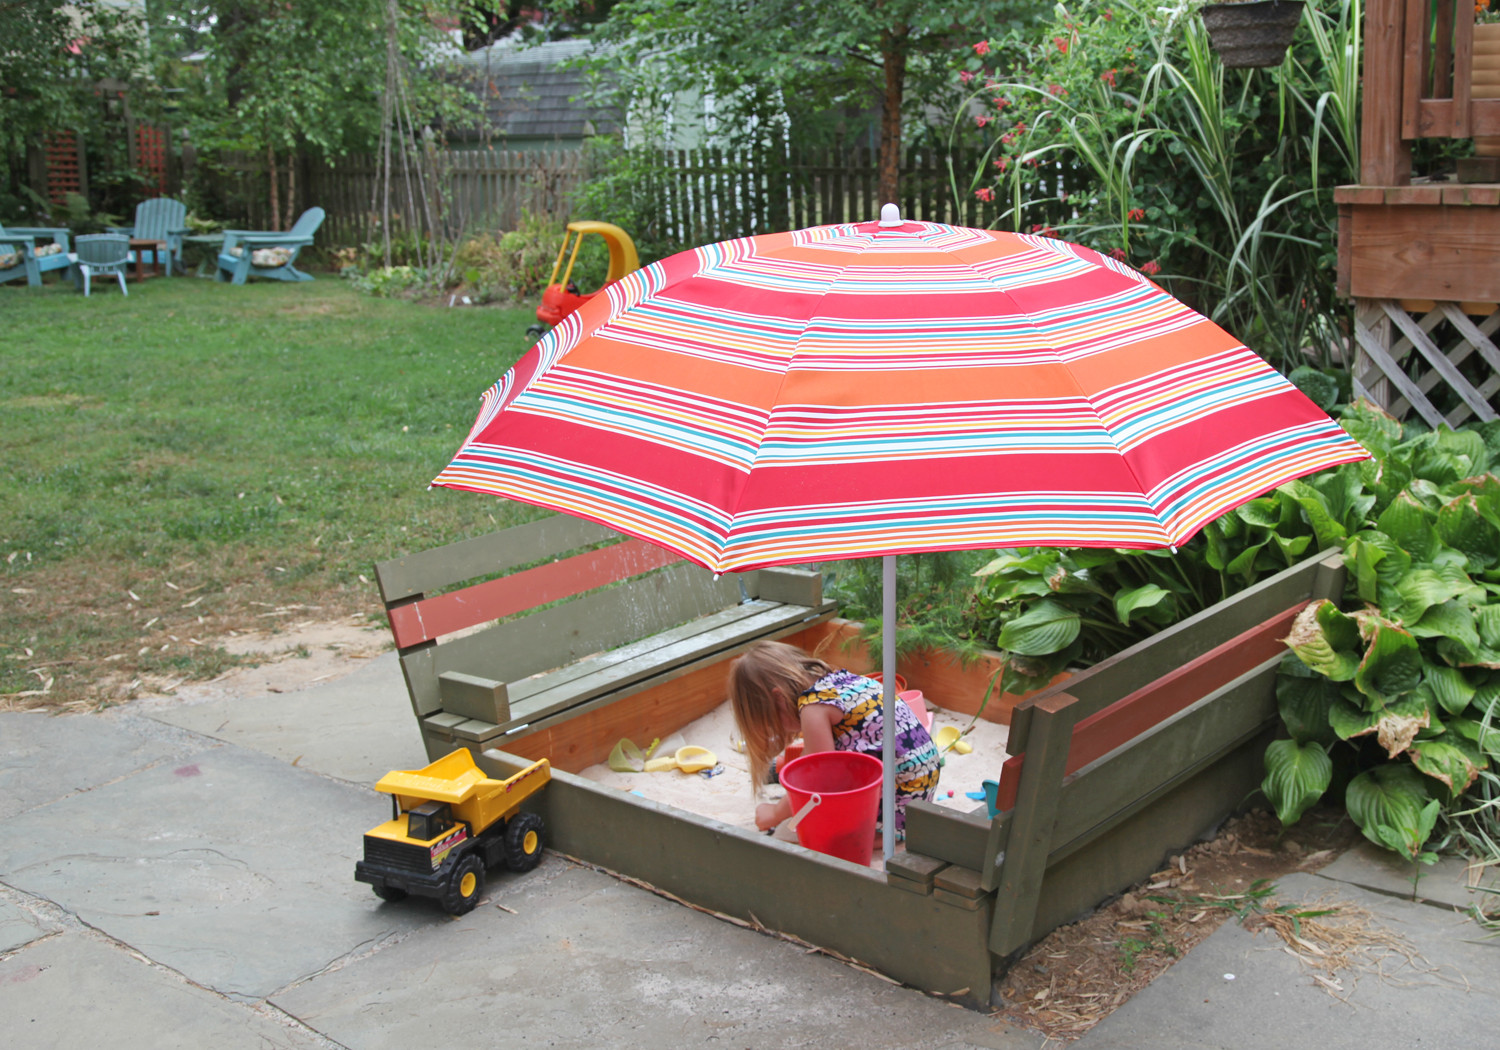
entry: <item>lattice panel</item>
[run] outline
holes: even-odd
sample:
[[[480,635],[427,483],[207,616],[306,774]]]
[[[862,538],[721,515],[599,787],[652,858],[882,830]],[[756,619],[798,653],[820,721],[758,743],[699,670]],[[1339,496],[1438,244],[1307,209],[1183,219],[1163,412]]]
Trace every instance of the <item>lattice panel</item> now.
[[[136,164],[143,190],[155,196],[165,196],[167,192],[167,137],[164,128],[146,124],[137,124],[135,128],[136,142]]]
[[[64,206],[69,193],[81,193],[82,176],[75,132],[69,131],[51,132],[47,137],[44,146],[46,163],[48,200],[55,205]]]
[[[1356,300],[1355,324],[1356,356],[1353,380],[1355,394],[1382,406],[1398,419],[1413,412],[1431,426],[1457,426],[1472,419],[1487,421],[1500,417],[1500,350],[1492,339],[1500,324],[1500,311],[1494,304],[1424,303],[1361,299]]]

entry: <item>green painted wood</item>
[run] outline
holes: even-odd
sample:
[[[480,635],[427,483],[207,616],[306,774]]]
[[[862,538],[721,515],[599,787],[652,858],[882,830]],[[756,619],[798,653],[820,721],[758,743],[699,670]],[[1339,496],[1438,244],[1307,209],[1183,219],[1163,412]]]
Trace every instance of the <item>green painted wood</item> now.
[[[550,785],[527,801],[544,815],[550,847],[568,856],[643,881],[700,906],[783,932],[841,953],[905,983],[977,1006],[988,1006],[992,964],[985,943],[991,910],[987,899],[973,912],[890,886],[878,872],[602,786],[555,770]],[[490,776],[504,777],[524,767],[524,761],[492,749],[476,758]],[[878,916],[878,921],[850,921],[850,916]]]
[[[983,805],[970,812],[963,812],[926,802],[914,802],[909,805],[907,813],[906,844],[909,851],[978,870],[985,855],[985,846],[991,823]]]
[[[804,624],[808,611],[798,606],[775,606],[757,615],[697,634],[671,645],[651,649],[629,660],[614,660],[614,652],[594,660],[587,660],[566,669],[571,672],[597,665],[597,670],[582,676],[571,674],[567,680],[524,696],[520,695],[520,682],[511,704],[512,722],[530,722],[602,695],[619,693],[623,688],[667,669],[723,655],[727,650],[750,640],[761,638],[778,629]],[[550,675],[523,684],[545,683],[552,679]]]
[[[1048,869],[1034,919],[1024,944],[1031,945],[1057,927],[1089,914],[1102,901],[1134,885],[1162,867],[1167,857],[1192,845],[1254,797],[1263,774],[1262,757],[1266,746],[1274,736],[1274,729],[1255,736],[1226,756],[1219,756],[1196,775],[1185,780],[1130,817]]]
[[[821,571],[786,568],[762,569],[755,573],[754,594],[765,600],[812,607],[823,603]]]
[[[1315,585],[1321,590],[1331,586],[1337,573],[1324,563],[1340,558],[1332,547],[1116,654],[1019,704],[1013,717],[1009,748],[1013,754],[1029,748],[1027,715],[1021,715],[1021,734],[1016,733],[1016,715],[1064,692],[1078,699],[1080,720],[1142,687],[1174,668],[1182,665],[1286,609],[1313,598]]]
[[[1201,767],[1206,759],[1223,753],[1271,725],[1278,716],[1274,685],[1279,658],[1268,660],[1124,746],[1084,768],[1063,783],[1051,853],[1053,861],[1078,849],[1157,797],[1163,789]]]
[[[999,868],[998,894],[988,946],[995,954],[1004,956],[1026,944],[1035,916],[1058,810],[1058,803],[1072,730],[1081,705],[1067,694],[1058,693],[1034,705],[1026,762],[1021,775],[1016,807],[1012,812],[1004,861]]]
[[[797,622],[817,612],[800,606],[788,606],[766,601],[753,600],[700,617],[680,626],[663,631],[567,666],[539,677],[514,683],[513,697],[527,699],[551,690],[563,689],[580,680],[595,678],[602,673],[624,664],[635,665],[657,653],[663,663],[680,662],[682,656],[679,647],[684,643],[694,643],[709,635],[720,638],[725,630],[753,635],[766,630],[767,616],[778,628],[784,622]]]
[[[670,667],[657,666],[649,676],[586,700],[582,700],[546,716],[533,718],[523,723],[513,717],[508,733],[523,731],[528,735],[586,715],[590,712],[607,706],[622,698],[685,675],[706,665],[722,664],[743,652],[758,641],[775,639],[800,632],[811,624],[830,618],[830,613],[807,620],[791,623],[765,634],[742,635],[729,647],[706,653],[696,660]]]
[[[704,569],[683,562],[621,586],[596,591],[576,599],[445,642],[422,653],[431,654],[433,674],[452,669],[512,683],[513,703],[522,678],[568,666],[584,657],[618,647],[692,621],[737,603],[738,590],[735,586],[733,599],[716,590]]]
[[[439,675],[439,693],[443,710],[472,719],[480,719],[499,724],[509,721],[509,700],[506,682],[450,671]]]
[[[621,537],[618,533],[601,525],[568,515],[559,514],[500,531],[378,563],[374,570],[385,603],[426,593],[476,577],[502,574],[513,568],[542,561],[575,549]]]
[[[976,899],[984,895],[986,891],[981,884],[979,872],[959,865],[947,865],[935,874],[933,882],[934,888],[938,888],[969,899]]]
[[[936,873],[949,866],[945,861],[913,852],[909,849],[893,856],[885,865],[885,870],[888,877],[897,877],[930,885]]]

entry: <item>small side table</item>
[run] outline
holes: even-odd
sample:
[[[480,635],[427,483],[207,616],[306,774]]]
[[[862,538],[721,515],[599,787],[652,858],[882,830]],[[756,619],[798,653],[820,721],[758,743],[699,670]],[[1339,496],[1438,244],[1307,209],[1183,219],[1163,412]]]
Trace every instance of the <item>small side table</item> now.
[[[217,266],[217,258],[225,238],[223,232],[186,236],[182,238],[184,244],[192,244],[200,246],[203,252],[197,267],[196,276],[201,277],[212,277],[214,270]]]
[[[139,238],[131,237],[129,244],[130,250],[135,254],[134,269],[134,275],[137,282],[143,281],[146,277],[144,266],[144,253],[150,251],[153,257],[152,276],[161,275],[162,256],[166,251],[166,242],[148,238]]]

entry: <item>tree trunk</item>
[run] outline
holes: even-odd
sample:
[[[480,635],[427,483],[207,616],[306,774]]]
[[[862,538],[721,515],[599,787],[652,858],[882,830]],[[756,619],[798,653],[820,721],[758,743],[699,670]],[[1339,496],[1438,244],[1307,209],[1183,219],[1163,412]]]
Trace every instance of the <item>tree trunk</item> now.
[[[289,232],[296,213],[295,203],[296,199],[296,177],[300,156],[295,150],[289,157],[287,166],[288,176],[287,198],[285,208],[286,228]]]
[[[271,215],[269,226],[271,230],[277,231],[281,230],[278,182],[278,173],[274,148],[268,144],[266,151],[269,182],[269,192]]]
[[[906,48],[910,29],[909,25],[882,31],[881,46],[885,86],[882,112],[878,184],[881,203],[899,203],[899,180],[902,144],[902,107],[907,56]]]

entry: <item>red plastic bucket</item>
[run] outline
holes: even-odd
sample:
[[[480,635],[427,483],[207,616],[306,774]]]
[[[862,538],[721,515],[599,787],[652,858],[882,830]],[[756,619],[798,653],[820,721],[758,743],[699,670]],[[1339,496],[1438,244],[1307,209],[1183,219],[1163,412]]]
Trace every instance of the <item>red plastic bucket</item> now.
[[[867,866],[872,856],[882,780],[882,762],[872,756],[850,751],[828,751],[805,755],[787,764],[780,774],[780,780],[791,802],[794,815],[791,819],[800,844],[807,848]]]

